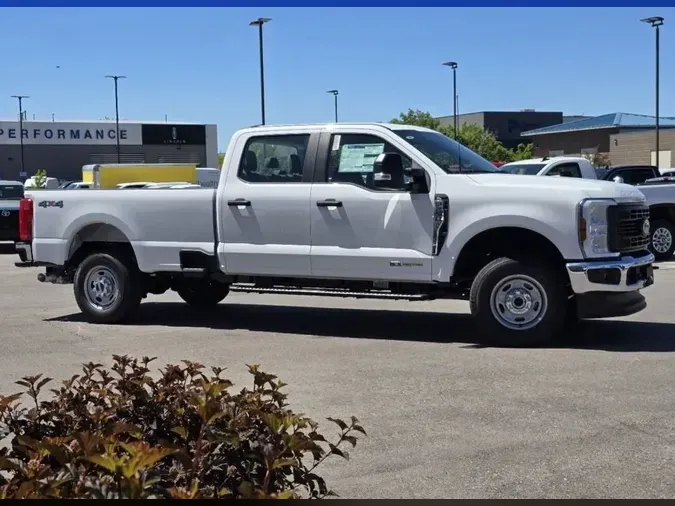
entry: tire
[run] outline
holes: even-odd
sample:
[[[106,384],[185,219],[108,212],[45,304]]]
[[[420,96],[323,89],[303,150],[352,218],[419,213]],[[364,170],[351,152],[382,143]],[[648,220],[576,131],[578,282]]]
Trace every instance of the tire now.
[[[209,280],[207,281],[198,281],[189,283],[177,290],[178,295],[189,305],[196,308],[208,309],[217,306],[229,293],[229,284]]]
[[[670,221],[662,219],[658,219],[651,222],[651,227],[649,249],[654,255],[657,261],[661,261],[668,260],[672,257],[675,250],[675,225]]]
[[[531,346],[543,345],[561,336],[568,322],[567,314],[569,307],[565,280],[552,268],[535,262],[502,257],[490,262],[478,273],[472,284],[470,294],[470,309],[480,333],[479,339],[481,343],[508,347]]]
[[[142,298],[138,276],[138,272],[132,261],[124,261],[108,253],[97,253],[89,256],[82,261],[76,271],[74,279],[74,294],[79,307],[88,322],[102,324],[122,323],[132,317],[140,305]]]

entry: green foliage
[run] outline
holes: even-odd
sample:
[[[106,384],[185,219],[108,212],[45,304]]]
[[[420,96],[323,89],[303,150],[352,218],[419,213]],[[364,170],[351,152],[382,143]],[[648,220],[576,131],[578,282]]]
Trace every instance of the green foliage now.
[[[223,164],[225,155],[225,153],[218,153],[218,155],[217,168],[221,168]]]
[[[512,161],[516,161],[532,159],[534,156],[534,150],[533,152],[534,147],[532,143],[526,144],[522,143],[517,146],[517,148],[511,151],[513,155]]]
[[[273,375],[262,372],[257,365],[247,366],[253,378],[253,388],[230,394],[233,383],[222,377],[222,368],[213,367],[207,374],[203,365],[186,361],[180,365],[166,365],[155,380],[150,374],[151,357],[139,359],[113,355],[114,365],[109,369],[98,363],[84,364],[82,373],[62,382],[50,400],[39,401],[40,391],[52,380],[39,375],[23,378],[17,382],[26,392],[0,397],[0,439],[9,438],[10,448],[0,448],[0,499],[25,498],[179,498],[202,499],[231,498],[321,498],[333,495],[315,469],[333,454],[348,460],[345,444],[356,446],[358,433],[366,434],[354,416],[350,422],[328,418],[340,431],[332,444],[318,432],[317,422],[288,409],[282,388],[286,385]],[[29,407],[21,407],[18,402],[25,393],[32,399]]]
[[[593,154],[584,154],[583,157],[587,159],[594,167],[599,168],[605,168],[611,166],[611,161],[608,153],[597,153]]]
[[[533,158],[533,145],[521,143],[516,150],[507,149],[497,140],[493,132],[484,129],[479,125],[464,123],[459,128],[457,139],[463,145],[490,161],[502,161],[507,162]],[[401,113],[398,118],[391,120],[391,123],[413,125],[437,130],[445,135],[454,139],[454,128],[450,126],[441,126],[440,121],[427,112],[409,109],[406,113]]]
[[[47,173],[45,169],[40,169],[34,174],[33,179],[35,183],[36,188],[45,188],[47,180]]]
[[[411,125],[418,126],[435,130],[439,130],[440,126],[440,121],[436,119],[428,112],[417,110],[408,109],[407,113],[401,113],[398,118],[392,119],[389,123]]]

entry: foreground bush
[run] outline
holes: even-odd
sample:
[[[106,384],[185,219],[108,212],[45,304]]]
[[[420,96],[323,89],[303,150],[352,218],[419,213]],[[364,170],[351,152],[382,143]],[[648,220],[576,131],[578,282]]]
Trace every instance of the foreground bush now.
[[[348,459],[348,453],[341,448],[345,443],[356,446],[356,433],[366,433],[353,416],[350,423],[329,418],[341,431],[334,443],[329,443],[317,430],[316,422],[287,408],[286,395],[281,392],[284,383],[250,365],[254,388],[230,394],[233,383],[221,377],[223,369],[213,367],[208,375],[202,365],[186,361],[180,366],[168,364],[154,380],[148,366],[153,359],[114,356],[114,365],[109,370],[101,364],[90,363],[83,366],[83,373],[63,382],[51,400],[39,401],[40,390],[52,379],[39,376],[26,377],[16,383],[26,388],[26,392],[0,397],[0,438],[7,438],[11,447],[0,449],[0,498],[322,498],[332,494],[316,471],[317,466],[333,454]],[[24,393],[31,399],[28,407],[18,406]]]

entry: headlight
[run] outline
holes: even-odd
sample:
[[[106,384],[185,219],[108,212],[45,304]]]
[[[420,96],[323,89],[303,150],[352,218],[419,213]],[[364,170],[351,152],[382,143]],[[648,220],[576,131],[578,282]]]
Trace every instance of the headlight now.
[[[579,242],[583,253],[586,258],[599,258],[619,255],[609,251],[608,240],[608,207],[614,205],[615,201],[611,199],[585,199],[579,203],[578,230]]]

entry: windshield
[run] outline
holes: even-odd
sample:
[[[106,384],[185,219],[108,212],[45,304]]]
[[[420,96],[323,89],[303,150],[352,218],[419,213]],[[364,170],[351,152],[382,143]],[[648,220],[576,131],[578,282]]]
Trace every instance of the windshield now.
[[[501,167],[503,171],[511,174],[524,175],[537,175],[547,164],[539,164],[529,163],[527,164],[508,164]]]
[[[413,130],[406,130],[392,129],[394,133],[412,145],[437,164],[440,168],[449,173],[503,173],[501,169],[464,146],[443,134],[436,132]]]
[[[21,200],[24,195],[24,190],[23,186],[19,185],[0,185],[0,200]]]

